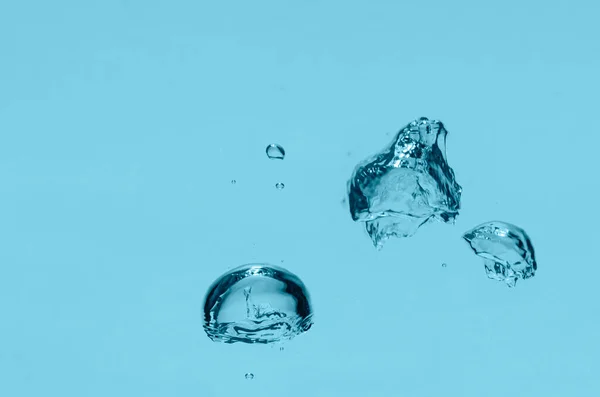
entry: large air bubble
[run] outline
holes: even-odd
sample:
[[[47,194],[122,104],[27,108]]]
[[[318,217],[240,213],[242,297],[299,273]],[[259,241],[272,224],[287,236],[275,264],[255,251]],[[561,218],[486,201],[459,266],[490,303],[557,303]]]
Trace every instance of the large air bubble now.
[[[214,341],[229,343],[258,343],[267,344],[287,341],[308,330],[312,325],[312,310],[308,293],[305,286],[299,278],[283,268],[266,264],[247,264],[229,271],[216,280],[209,289],[204,304],[204,328],[208,336]]]
[[[447,163],[445,143],[447,132],[442,122],[423,117],[410,123],[398,132],[391,143],[382,151],[370,157],[358,165],[348,183],[348,195],[351,215],[354,221],[365,223],[365,227],[375,246],[380,249],[389,237],[410,237],[424,224],[433,219],[452,224],[459,212],[462,187],[456,182],[453,170]]]

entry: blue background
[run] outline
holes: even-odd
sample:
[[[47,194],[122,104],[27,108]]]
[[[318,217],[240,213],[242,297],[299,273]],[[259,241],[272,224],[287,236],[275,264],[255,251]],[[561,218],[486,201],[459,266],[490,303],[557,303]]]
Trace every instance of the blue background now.
[[[598,6],[592,1],[256,1],[22,1],[0,4],[0,395],[5,396],[340,396],[599,396],[599,327],[597,179],[599,62]],[[352,222],[344,204],[345,184],[357,162],[384,147],[399,128],[420,115],[442,120],[448,128],[448,159],[463,187],[462,211],[455,225],[429,224],[410,239],[392,240],[378,253],[360,225]],[[256,261],[281,264],[304,279],[315,306],[315,327],[280,350],[271,347],[213,344],[202,331],[201,302],[210,283],[229,268]],[[485,277],[482,263],[460,238],[462,232],[486,220],[514,222],[530,234],[540,263],[537,275],[511,289]],[[284,162],[268,161],[263,149],[274,141],[288,151]]]

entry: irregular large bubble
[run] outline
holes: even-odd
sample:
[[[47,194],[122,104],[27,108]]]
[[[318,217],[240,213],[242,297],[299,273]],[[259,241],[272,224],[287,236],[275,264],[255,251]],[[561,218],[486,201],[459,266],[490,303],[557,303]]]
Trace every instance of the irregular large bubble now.
[[[299,278],[283,268],[266,264],[247,264],[234,269],[224,274],[211,285],[204,301],[204,328],[209,338],[215,341],[227,343],[259,343],[266,344],[286,341],[310,329],[312,325],[312,309],[308,292]]]
[[[514,287],[519,278],[524,279],[533,277],[537,268],[534,249],[530,239],[526,232],[519,227],[509,223],[498,221],[490,221],[482,224],[464,233],[463,237],[469,244],[474,252],[485,260],[485,271],[489,278],[505,282],[510,287]]]
[[[410,123],[402,129],[385,149],[357,165],[348,184],[348,194],[351,215],[354,221],[365,222],[365,227],[375,246],[380,250],[388,237],[411,237],[420,226],[433,219],[452,224],[459,211],[462,188],[455,180],[454,172],[447,163],[445,144],[447,132],[442,122],[423,117]]]

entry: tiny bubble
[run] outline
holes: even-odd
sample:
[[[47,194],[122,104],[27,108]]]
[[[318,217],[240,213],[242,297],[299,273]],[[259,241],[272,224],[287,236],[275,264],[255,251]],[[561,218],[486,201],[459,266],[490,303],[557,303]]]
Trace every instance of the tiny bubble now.
[[[246,379],[250,380],[254,379],[254,374],[252,373],[246,373],[245,376]]]
[[[447,264],[446,263],[442,263],[442,267],[447,267]]]
[[[284,347],[283,346],[279,348],[280,351],[284,351]]]
[[[280,183],[282,182],[278,183],[274,186],[279,190],[285,189],[283,188],[285,187],[284,183]]]
[[[234,178],[232,181],[231,179],[231,184],[235,185],[237,182]]]

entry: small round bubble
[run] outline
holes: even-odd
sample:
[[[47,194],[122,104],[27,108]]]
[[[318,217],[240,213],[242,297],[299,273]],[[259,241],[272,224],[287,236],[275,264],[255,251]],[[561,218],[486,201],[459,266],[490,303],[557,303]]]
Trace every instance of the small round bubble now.
[[[252,373],[246,373],[245,376],[246,379],[250,380],[254,379],[254,374]]]
[[[234,185],[238,182],[234,179],[232,181],[231,179],[231,184]]]
[[[276,183],[275,187],[279,190],[281,190],[285,188],[285,184],[280,182],[278,183]]]
[[[277,144],[271,144],[266,147],[266,153],[269,159],[278,160],[283,160],[285,157],[285,151],[283,147]]]

